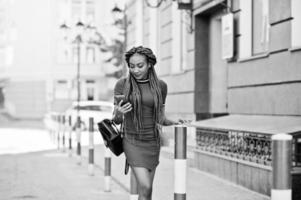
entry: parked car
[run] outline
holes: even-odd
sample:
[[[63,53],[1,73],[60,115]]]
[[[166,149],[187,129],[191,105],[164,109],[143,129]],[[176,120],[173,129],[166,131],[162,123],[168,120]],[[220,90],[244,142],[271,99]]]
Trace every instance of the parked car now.
[[[105,118],[112,118],[113,109],[114,107],[112,102],[102,101],[80,101],[79,104],[79,115],[81,118],[81,126],[82,130],[88,130],[89,124],[89,119],[91,116],[94,120],[94,130],[97,130],[97,123]],[[70,116],[71,116],[72,124],[74,131],[76,127],[78,107],[78,102],[73,102],[71,107],[66,110],[65,114],[66,118],[66,123],[69,117]]]
[[[43,120],[45,128],[49,130],[57,130],[57,128],[58,128],[54,118],[54,116],[56,116],[60,114],[61,113],[57,112],[51,111],[53,112],[49,112],[45,114]]]

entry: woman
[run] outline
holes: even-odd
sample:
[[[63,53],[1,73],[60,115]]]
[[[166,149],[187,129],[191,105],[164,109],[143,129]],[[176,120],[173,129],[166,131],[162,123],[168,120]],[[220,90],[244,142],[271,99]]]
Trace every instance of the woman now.
[[[138,183],[138,188],[139,200],[151,200],[152,192],[152,186],[156,168],[159,163],[160,144],[159,129],[161,125],[172,125],[181,123],[182,121],[177,122],[167,119],[165,116],[164,106],[167,93],[167,86],[165,82],[158,79],[154,67],[156,63],[156,58],[151,49],[140,46],[131,49],[125,53],[125,59],[129,69],[129,74],[127,78],[122,78],[116,83],[114,91],[114,101],[115,107],[113,120],[118,124],[123,123],[124,133],[123,146],[126,158],[135,176]]]

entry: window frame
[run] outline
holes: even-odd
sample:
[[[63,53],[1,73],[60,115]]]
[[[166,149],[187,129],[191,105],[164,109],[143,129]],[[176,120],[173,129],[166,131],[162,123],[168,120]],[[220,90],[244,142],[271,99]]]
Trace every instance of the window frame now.
[[[269,37],[270,31],[269,16],[269,11],[268,9],[265,14],[266,20],[266,24],[265,26],[262,21],[261,25],[260,23],[261,29],[260,33],[262,34],[264,32],[264,28],[266,31],[264,36],[261,35],[261,39],[263,36],[265,40],[266,50],[255,52],[254,45],[255,40],[254,37],[254,25],[255,27],[254,17],[255,13],[254,8],[254,0],[240,0],[240,6],[239,29],[239,36],[240,34],[239,41],[239,53],[238,57],[239,61],[242,61],[254,58],[266,56],[269,52],[269,44],[270,40]],[[261,0],[267,4],[265,8],[269,9],[269,1],[265,0]],[[264,18],[264,10],[262,10],[262,18]]]

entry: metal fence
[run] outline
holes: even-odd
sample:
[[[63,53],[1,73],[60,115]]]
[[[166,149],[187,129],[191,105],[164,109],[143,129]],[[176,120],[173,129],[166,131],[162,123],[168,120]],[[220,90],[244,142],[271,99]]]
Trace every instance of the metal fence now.
[[[250,162],[255,163],[266,166],[271,166],[272,162],[272,147],[271,134],[229,130],[215,129],[197,128],[196,136],[197,148],[201,150],[226,156],[228,157]],[[293,162],[293,166],[301,166],[301,139],[297,137],[294,137],[293,142],[293,156],[292,154]]]

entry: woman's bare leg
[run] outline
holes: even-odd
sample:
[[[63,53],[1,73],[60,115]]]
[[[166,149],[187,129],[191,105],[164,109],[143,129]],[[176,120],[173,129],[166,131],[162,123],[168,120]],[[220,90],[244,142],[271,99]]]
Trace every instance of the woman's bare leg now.
[[[148,169],[141,167],[132,167],[132,169],[136,178],[138,185],[138,192],[139,196],[138,200],[151,200],[152,198],[152,187],[155,173],[155,169],[151,171]]]

